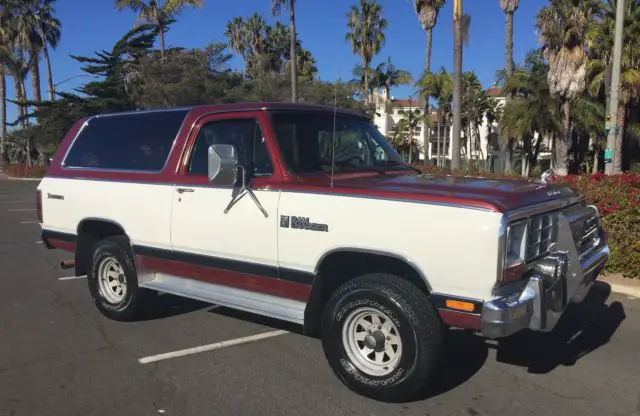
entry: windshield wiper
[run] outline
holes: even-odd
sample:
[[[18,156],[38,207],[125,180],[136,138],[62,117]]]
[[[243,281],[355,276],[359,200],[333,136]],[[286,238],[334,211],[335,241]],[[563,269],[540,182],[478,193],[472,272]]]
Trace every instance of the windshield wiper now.
[[[377,164],[379,165],[390,166],[394,166],[401,167],[413,170],[419,173],[424,173],[419,169],[417,168],[402,162],[394,161],[390,160],[388,161],[384,161]]]

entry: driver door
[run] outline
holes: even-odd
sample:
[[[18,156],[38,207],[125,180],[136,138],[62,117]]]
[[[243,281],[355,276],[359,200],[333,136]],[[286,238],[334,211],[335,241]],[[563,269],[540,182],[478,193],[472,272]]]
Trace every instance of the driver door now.
[[[279,181],[263,134],[265,130],[261,121],[262,112],[244,112],[236,115],[211,115],[199,122],[194,133],[195,137],[189,137],[191,152],[185,157],[182,175],[174,190],[171,218],[171,238],[173,249],[177,254],[183,253],[189,256],[191,262],[201,263],[200,266],[210,267],[213,274],[219,269],[246,274],[277,276],[277,244],[279,191],[269,189],[269,185]],[[212,144],[230,144],[236,146],[238,162],[245,167],[253,191],[257,199],[257,203],[246,193],[225,213],[226,208],[240,189],[229,186],[213,185],[207,179],[208,149]],[[266,218],[258,205],[267,213]]]

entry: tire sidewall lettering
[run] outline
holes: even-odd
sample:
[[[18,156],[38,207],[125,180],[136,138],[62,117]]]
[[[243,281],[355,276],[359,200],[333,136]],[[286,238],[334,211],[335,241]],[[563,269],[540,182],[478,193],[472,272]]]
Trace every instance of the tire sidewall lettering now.
[[[378,291],[367,290],[363,291],[357,291],[346,294],[338,304],[335,310],[332,327],[333,338],[337,341],[334,353],[344,376],[353,380],[369,388],[375,389],[392,387],[411,374],[416,361],[415,352],[416,354],[415,338],[409,322],[400,309],[394,304],[392,294]],[[359,370],[348,358],[341,341],[341,334],[345,319],[351,312],[364,307],[370,307],[380,311],[390,318],[398,330],[402,338],[403,348],[401,359],[392,373],[383,377],[371,376]]]

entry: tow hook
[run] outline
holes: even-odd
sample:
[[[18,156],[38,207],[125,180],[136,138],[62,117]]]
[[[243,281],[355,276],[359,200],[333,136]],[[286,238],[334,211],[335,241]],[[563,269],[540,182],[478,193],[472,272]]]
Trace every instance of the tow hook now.
[[[60,267],[63,269],[69,269],[75,267],[75,260],[64,260],[60,262]]]

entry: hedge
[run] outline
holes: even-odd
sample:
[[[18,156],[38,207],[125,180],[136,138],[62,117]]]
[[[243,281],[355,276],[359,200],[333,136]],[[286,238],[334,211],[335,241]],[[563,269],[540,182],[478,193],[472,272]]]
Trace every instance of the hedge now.
[[[47,167],[33,165],[27,169],[26,164],[9,164],[5,166],[4,171],[8,176],[18,178],[42,178],[46,172]]]
[[[551,182],[568,186],[585,196],[586,202],[594,205],[599,209],[611,251],[610,259],[604,273],[617,273],[629,278],[640,278],[640,173],[626,173],[610,176],[599,173],[592,175],[581,175],[553,176]],[[498,178],[522,178],[516,174],[490,173],[479,171],[452,171],[430,166],[414,165],[426,173],[445,173],[457,176],[472,176]]]
[[[603,174],[587,175],[571,175],[563,177],[552,177],[553,182],[569,186],[585,196],[587,203],[596,205],[601,213],[603,225],[607,233],[611,252],[611,256],[606,269],[607,273],[619,273],[626,277],[635,278],[640,278],[640,173],[623,173],[625,174],[607,176]]]

